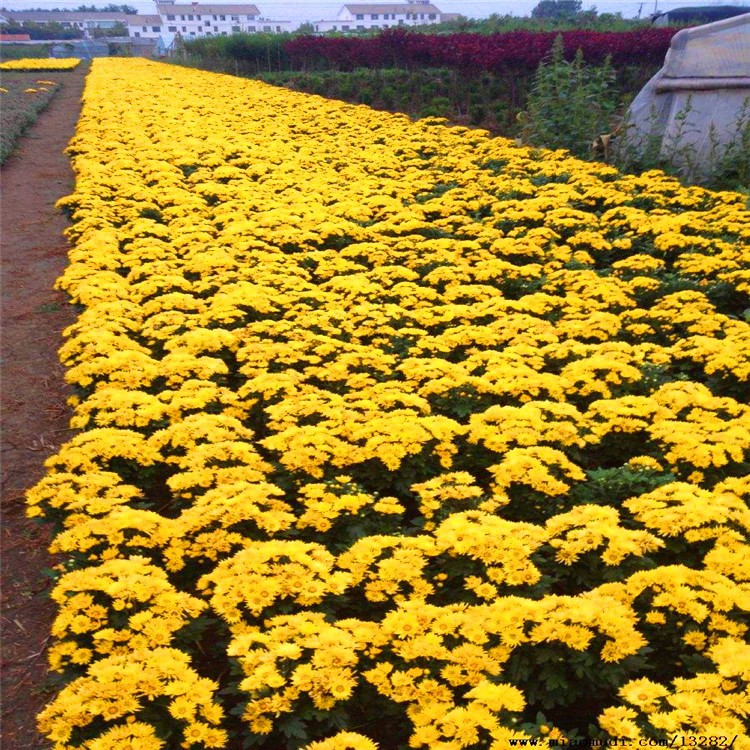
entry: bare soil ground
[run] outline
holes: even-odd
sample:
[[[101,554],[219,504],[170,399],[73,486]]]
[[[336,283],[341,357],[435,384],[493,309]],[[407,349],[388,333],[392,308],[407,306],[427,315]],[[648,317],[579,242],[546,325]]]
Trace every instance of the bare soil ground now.
[[[82,64],[76,71],[53,74],[63,86],[49,106],[23,136],[17,149],[0,168],[1,337],[0,393],[2,406],[2,485],[1,489],[2,619],[2,746],[8,750],[37,750],[48,746],[36,732],[35,716],[50,698],[46,665],[46,649],[55,608],[48,599],[49,579],[43,572],[54,564],[47,552],[50,536],[49,529],[26,519],[24,493],[44,475],[43,461],[73,434],[68,429],[70,415],[65,400],[69,394],[57,356],[63,329],[74,321],[74,313],[63,294],[52,287],[66,265],[68,247],[62,233],[68,221],[53,207],[59,198],[72,192],[74,181],[69,162],[63,152],[75,129],[87,66]]]

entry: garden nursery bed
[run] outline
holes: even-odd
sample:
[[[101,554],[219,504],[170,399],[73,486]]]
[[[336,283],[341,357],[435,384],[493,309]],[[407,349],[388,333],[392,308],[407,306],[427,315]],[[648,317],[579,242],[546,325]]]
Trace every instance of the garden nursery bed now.
[[[54,529],[51,597],[57,607],[45,652],[60,685],[39,715],[39,729],[55,750],[238,748],[329,750],[506,748],[522,744],[697,744],[748,749],[748,529],[750,213],[744,195],[686,186],[658,171],[626,176],[608,165],[522,145],[434,117],[416,120],[234,77],[136,59],[94,60],[78,125],[68,150],[77,182],[56,207],[68,216],[69,261],[56,282],[78,311],[58,352],[71,390],[73,436],[45,461],[45,474],[27,494],[27,514]]]

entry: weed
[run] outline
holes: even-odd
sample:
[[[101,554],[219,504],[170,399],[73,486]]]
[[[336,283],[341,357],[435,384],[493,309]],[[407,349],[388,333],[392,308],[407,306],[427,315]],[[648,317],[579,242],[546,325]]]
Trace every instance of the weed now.
[[[708,133],[709,145],[707,154],[699,154],[693,135],[700,131],[691,124],[690,115],[693,111],[693,97],[688,97],[685,104],[674,116],[674,126],[664,136],[658,124],[657,108],[653,105],[648,119],[641,134],[634,134],[634,123],[627,117],[620,129],[624,135],[616,141],[613,151],[613,160],[616,166],[623,171],[638,173],[653,169],[659,169],[680,179],[683,183],[700,185],[716,190],[731,190],[750,193],[750,97],[745,99],[727,133],[721,134],[715,123],[711,123]]]
[[[522,119],[522,139],[536,146],[554,149],[563,148],[582,158],[588,157],[591,143],[599,134],[608,130],[611,117],[616,108],[617,100],[613,87],[614,73],[608,57],[603,66],[586,66],[580,48],[571,62],[565,59],[562,35],[557,36],[549,58],[541,64],[537,70],[527,102],[527,109]]]
[[[29,127],[35,123],[40,112],[45,109],[59,88],[59,84],[42,89],[37,86],[36,81],[39,77],[39,73],[9,72],[3,74],[0,79],[3,90],[0,94],[0,164],[14,151],[20,137]]]

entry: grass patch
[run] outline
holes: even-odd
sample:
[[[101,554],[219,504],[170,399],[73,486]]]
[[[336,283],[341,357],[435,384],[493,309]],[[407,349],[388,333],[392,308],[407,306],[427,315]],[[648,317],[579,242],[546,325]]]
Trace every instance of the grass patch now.
[[[493,73],[481,73],[475,76],[468,76],[446,68],[436,68],[409,70],[399,69],[368,69],[361,68],[351,71],[287,71],[255,74],[253,77],[268,83],[307,93],[316,94],[357,104],[365,104],[376,109],[404,113],[414,117],[445,117],[459,124],[484,127],[496,134],[506,134],[516,130],[516,115],[523,107],[527,94],[526,85],[531,81],[511,81],[508,77]]]
[[[38,312],[43,313],[51,313],[60,311],[62,307],[60,303],[56,302],[49,302],[43,304],[38,308]]]
[[[0,76],[0,134],[0,163],[3,163],[14,150],[20,137],[28,127],[36,121],[38,114],[46,108],[61,86],[59,80],[52,80],[57,77],[42,76],[37,72],[3,72]]]
[[[4,44],[2,48],[2,57],[4,61],[28,58],[49,58],[50,52],[51,44],[44,44],[32,45],[26,44],[20,45]]]

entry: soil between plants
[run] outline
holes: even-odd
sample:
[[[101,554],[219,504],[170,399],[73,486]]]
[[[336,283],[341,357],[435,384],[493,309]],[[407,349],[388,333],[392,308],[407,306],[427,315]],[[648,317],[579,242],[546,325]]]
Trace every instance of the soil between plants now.
[[[83,62],[75,71],[42,74],[63,84],[53,101],[21,138],[16,150],[0,168],[0,326],[0,397],[2,421],[0,553],[2,557],[2,659],[0,670],[2,689],[2,746],[8,750],[40,750],[49,746],[36,732],[36,715],[52,696],[47,674],[46,651],[55,608],[49,598],[50,580],[43,572],[55,563],[47,551],[51,536],[49,528],[26,519],[24,493],[44,475],[43,461],[74,434],[68,429],[70,412],[65,402],[69,392],[57,354],[62,341],[61,331],[76,319],[65,295],[52,287],[67,264],[68,245],[62,233],[69,222],[55,208],[55,201],[73,191],[74,177],[64,150],[73,135],[81,106],[81,95],[88,66]]]

